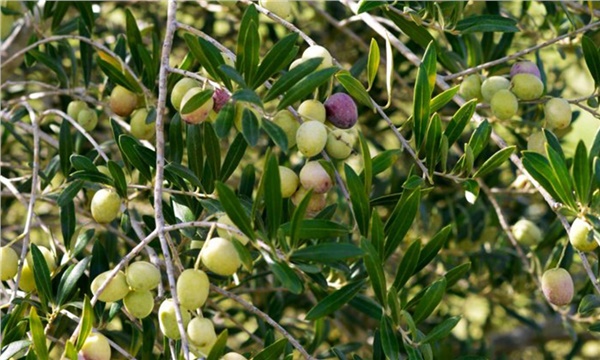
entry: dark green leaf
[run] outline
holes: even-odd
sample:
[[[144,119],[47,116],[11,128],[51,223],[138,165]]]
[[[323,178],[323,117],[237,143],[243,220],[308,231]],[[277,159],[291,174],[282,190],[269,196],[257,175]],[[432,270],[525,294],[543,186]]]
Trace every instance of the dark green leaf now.
[[[364,281],[356,281],[349,283],[340,289],[330,294],[321,300],[306,314],[305,319],[309,321],[315,320],[321,318],[330,314],[337,310],[350,301],[361,289],[364,284]]]
[[[61,193],[57,199],[57,206],[62,207],[68,205],[83,187],[85,181],[81,180],[75,180],[68,185]]]
[[[193,96],[188,100],[180,111],[181,114],[189,114],[193,112],[199,108],[209,100],[213,97],[214,90],[210,89],[201,91]]]
[[[498,15],[487,14],[483,15],[471,16],[463,19],[458,22],[455,29],[463,34],[479,32],[501,32],[505,33],[510,32],[518,32],[517,21],[511,18],[505,17]]]
[[[550,146],[546,145],[549,163],[555,175],[554,181],[552,183],[556,191],[559,195],[559,199],[564,203],[569,205],[573,208],[577,208],[573,196],[573,187],[572,180],[565,162],[563,158]]]
[[[217,180],[216,187],[220,202],[228,216],[237,227],[246,235],[254,241],[256,237],[252,228],[250,219],[244,210],[239,200],[233,191],[223,183]]]
[[[578,307],[577,312],[583,316],[590,316],[594,310],[600,307],[600,296],[592,294],[588,294],[583,297]]]
[[[287,338],[283,338],[270,345],[265,348],[253,357],[252,360],[275,360],[279,359],[281,355],[284,351],[286,347],[287,343]]]
[[[403,255],[397,270],[393,285],[397,289],[402,289],[411,276],[415,273],[417,266],[421,250],[420,247],[421,246],[420,241],[416,240],[409,246],[404,255]]]
[[[449,335],[452,330],[458,323],[462,318],[459,316],[455,316],[446,319],[441,323],[437,325],[422,339],[420,341],[421,344],[429,343],[437,341],[442,339]]]
[[[359,140],[361,148],[361,151],[363,159],[363,171],[361,174],[361,179],[364,183],[364,187],[366,195],[370,194],[372,185],[373,177],[373,160],[372,160],[368,144],[362,132],[359,132]]]
[[[252,90],[248,89],[242,89],[237,91],[232,95],[231,99],[235,101],[247,102],[250,103],[255,104],[260,107],[262,108],[263,106],[260,96],[256,95],[258,94]]]
[[[221,167],[221,151],[220,142],[211,123],[205,122],[204,125],[204,147],[206,155],[206,161],[210,169],[214,179],[218,179],[220,177]],[[198,178],[202,179],[201,177]]]
[[[587,204],[589,200],[592,176],[591,171],[591,164],[587,156],[587,150],[583,141],[580,140],[576,148],[575,155],[573,159],[573,167],[572,171],[576,194],[580,203]]]
[[[394,360],[400,360],[399,353],[399,346],[397,338],[396,333],[388,316],[384,315],[381,319],[380,323],[381,329],[381,343],[383,351],[385,354],[387,359]]]
[[[260,134],[260,126],[259,121],[255,115],[254,112],[247,108],[244,108],[242,118],[242,133],[244,137],[250,146],[255,146],[258,142]]]
[[[457,266],[446,272],[447,273],[443,276],[446,278],[447,282],[447,288],[449,288],[455,284],[470,270],[471,266],[471,262],[468,262]]]
[[[360,231],[363,236],[367,236],[369,229],[369,223],[371,215],[371,208],[369,204],[368,194],[366,192],[363,183],[354,171],[348,164],[344,164],[345,171],[348,189],[350,193],[353,213]]]
[[[282,94],[306,76],[314,71],[319,66],[322,61],[322,58],[313,58],[303,62],[289,71],[276,81],[266,94],[263,99],[265,103],[270,101]]]
[[[304,289],[303,283],[294,270],[290,268],[288,264],[285,262],[271,260],[268,256],[264,256],[267,262],[276,278],[293,294],[301,294]]]
[[[296,33],[289,34],[279,41],[269,50],[258,68],[257,75],[250,87],[254,89],[261,85],[272,76],[287,66],[291,53],[293,58],[298,51],[298,49],[295,45],[298,39],[298,34]]]
[[[288,106],[293,104],[297,101],[302,99],[308,95],[320,86],[326,83],[330,79],[332,75],[336,73],[338,69],[334,67],[330,67],[312,73],[291,87],[285,94],[277,106],[277,110],[280,110]]]
[[[581,47],[583,51],[583,57],[585,58],[585,62],[595,83],[596,83],[596,89],[600,84],[600,55],[598,52],[598,47],[594,41],[589,36],[585,35],[581,39]]]
[[[435,309],[438,305],[442,299],[444,295],[446,287],[446,278],[441,278],[443,279],[438,280],[428,287],[423,296],[419,302],[414,312],[413,317],[414,322],[417,324],[426,319]]]
[[[215,121],[215,125],[214,126],[216,134],[221,138],[225,138],[228,134],[234,122],[235,109],[233,103],[228,103],[220,110],[217,117]]]
[[[343,70],[336,74],[336,78],[340,83],[348,92],[351,96],[359,102],[373,110],[374,108],[373,102],[367,91],[360,81],[353,77],[349,71]]]
[[[414,272],[417,273],[433,260],[437,254],[445,244],[451,231],[452,225],[448,225],[440,230],[422,249],[420,253],[419,258],[418,264]]]
[[[70,161],[72,165],[75,170],[84,170],[90,172],[96,172],[98,171],[96,167],[90,159],[86,157],[76,154],[74,154],[70,156]]]
[[[420,200],[420,188],[413,191],[404,190],[401,197],[385,225],[385,232],[387,236],[387,240],[385,246],[385,252],[383,258],[385,260],[394,252],[406,235],[416,216]]]
[[[413,118],[414,124],[413,129],[416,142],[416,147],[420,148],[425,136],[429,122],[430,112],[429,104],[431,91],[429,85],[427,70],[424,64],[422,63],[417,72],[417,78],[414,90]]]
[[[125,134],[120,135],[118,140],[120,148],[124,156],[132,166],[138,170],[143,177],[147,180],[151,179],[152,177],[149,166],[146,164],[136,149],[136,145],[138,145],[137,140],[130,136]]]
[[[34,49],[27,51],[27,54],[33,57],[37,61],[45,65],[56,74],[62,87],[68,87],[69,83],[67,75],[63,67],[61,62],[57,59],[55,59],[46,54]]]
[[[288,148],[288,141],[287,136],[283,129],[275,123],[271,121],[265,120],[261,122],[262,127],[271,139],[287,154]]]
[[[228,330],[226,329],[220,333],[216,340],[213,344],[207,357],[206,360],[219,360],[223,354],[225,350],[228,337]]]
[[[348,234],[350,230],[347,226],[329,220],[321,219],[301,219],[296,230],[299,232],[294,235],[299,239],[319,239],[334,238],[344,236]],[[292,227],[294,223],[294,217],[292,217],[292,222],[283,224],[281,227],[285,234],[291,236],[292,234]],[[298,208],[300,208],[299,204]]]
[[[361,240],[361,248],[365,251],[364,263],[375,294],[379,302],[384,308],[386,307],[387,289],[386,280],[381,258],[372,244],[363,237]]]
[[[488,143],[492,130],[491,126],[487,120],[485,120],[479,124],[479,125],[473,133],[468,143],[472,150],[474,158],[478,156]]]
[[[384,226],[380,216],[377,211],[373,211],[371,217],[371,229],[370,238],[373,245],[377,251],[378,254],[384,254],[384,237],[385,239],[384,230]]]
[[[500,150],[493,155],[485,161],[483,165],[473,174],[473,178],[482,177],[492,172],[507,161],[510,157],[514,151],[516,147],[514,146],[510,146]]]
[[[437,113],[432,116],[425,138],[425,144],[427,164],[430,169],[433,169],[437,163],[440,159],[439,152],[441,144],[442,130],[442,124],[440,116]]]
[[[228,89],[232,88],[229,78],[224,75],[220,68],[225,62],[221,53],[213,44],[199,37],[196,37],[190,34],[184,34],[184,39],[192,54],[213,78],[222,80]]]
[[[69,121],[62,121],[60,128],[59,137],[59,154],[61,169],[62,174],[66,177],[69,173],[71,168],[70,157],[73,153],[73,145],[72,136],[70,130]]]
[[[246,246],[241,243],[238,239],[234,237],[230,240],[234,245],[240,259],[241,260],[244,267],[248,272],[252,272],[253,264],[253,260],[249,250]]]
[[[202,179],[204,163],[203,147],[202,134],[202,124],[197,124],[193,125],[191,124],[186,126],[186,140],[187,150],[188,166],[194,173],[199,179]]]
[[[83,71],[83,76],[86,87],[89,86],[92,71],[93,59],[93,50],[91,46],[87,43],[81,40],[79,44],[80,48],[80,57],[82,65]],[[91,25],[86,26],[84,21],[79,20],[79,35],[85,38],[91,38],[90,30]],[[75,4],[80,4],[80,6],[91,6],[91,4],[84,5],[84,2],[75,2]]]
[[[559,197],[553,186],[554,178],[554,174],[547,158],[540,154],[526,150],[523,154],[523,164],[525,168],[540,185],[547,191],[548,191],[553,198],[558,199]]]
[[[183,132],[183,122],[181,118],[179,111],[171,119],[168,130],[169,144],[169,148],[168,155],[167,159],[171,161],[179,164],[182,162],[184,149]],[[146,119],[146,124],[155,123],[156,114],[156,110],[153,106]]]
[[[143,65],[143,63],[139,53],[137,45],[142,43],[142,38],[139,29],[137,25],[136,20],[133,15],[129,9],[125,9],[126,25],[126,33],[127,41],[130,51],[132,55],[131,60],[135,66],[136,72],[141,72]]]
[[[33,264],[28,264],[33,268],[34,279],[40,302],[44,311],[47,311],[49,303],[53,301],[53,297],[51,283],[50,271],[43,255],[36,244],[31,244],[31,252]]]
[[[183,179],[188,181],[193,186],[198,188],[202,188],[202,184],[200,180],[196,176],[189,168],[184,166],[177,163],[169,163],[164,167],[165,172],[169,172]]]
[[[121,166],[120,166],[115,162],[109,159],[107,166],[109,170],[114,181],[115,187],[119,195],[123,198],[127,198],[127,184],[126,180],[125,175]]]
[[[230,177],[237,168],[239,164],[246,152],[247,147],[247,143],[242,134],[237,134],[233,142],[230,144],[229,149],[226,155],[221,168],[220,181],[226,181]]]
[[[90,261],[91,257],[87,257],[75,264],[70,265],[61,278],[58,289],[57,294],[57,305],[62,305],[66,303],[70,298],[76,289],[77,283],[81,277],[84,273]]]
[[[296,247],[301,234],[301,232],[304,227],[304,218],[306,211],[308,205],[310,201],[313,194],[312,189],[309,189],[305,194],[303,198],[297,206],[292,215],[290,229],[290,243],[292,248]]]
[[[455,113],[447,127],[444,133],[448,140],[448,145],[452,145],[456,141],[458,140],[466,126],[470,121],[475,111],[477,103],[476,98],[464,104],[456,113]]]
[[[68,178],[69,181],[76,179],[86,180],[95,183],[100,183],[112,186],[114,185],[113,179],[102,173],[98,172],[88,172],[84,170],[80,170],[72,173]]]
[[[410,39],[418,44],[421,48],[426,49],[431,42],[435,42],[433,37],[425,27],[420,26],[398,14],[390,10],[384,10],[384,14],[396,24]]]
[[[281,190],[281,182],[277,160],[275,156],[273,155],[268,157],[263,176],[264,176],[264,185],[266,190],[264,193],[267,218],[267,224],[268,234],[271,239],[275,238],[277,231],[282,220],[283,204]]]
[[[77,222],[74,202],[71,201],[60,207],[60,211],[61,229],[63,237],[63,240],[68,249],[71,243],[71,239],[75,233],[75,229]]]
[[[387,4],[387,1],[375,0],[360,0],[357,13],[360,14],[364,12],[368,12],[369,11]]]
[[[243,42],[243,50],[242,56],[238,56],[238,60],[241,64],[241,72],[247,84],[252,84],[254,80],[255,74],[258,68],[259,62],[260,43],[258,29],[258,22],[251,21],[246,28],[246,30]]]
[[[337,243],[329,242],[310,246],[296,250],[292,254],[290,258],[295,261],[307,261],[330,262],[363,256],[364,251],[354,245],[347,243]]]

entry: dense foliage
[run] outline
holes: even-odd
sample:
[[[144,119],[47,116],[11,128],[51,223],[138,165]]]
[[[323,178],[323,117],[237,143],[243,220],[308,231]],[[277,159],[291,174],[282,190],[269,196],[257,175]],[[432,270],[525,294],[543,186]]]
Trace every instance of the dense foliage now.
[[[600,297],[598,246],[600,239],[600,138],[597,88],[600,83],[600,13],[593,2],[432,2],[239,0],[169,2],[3,1],[1,20],[1,223],[0,273],[1,359],[246,359],[308,358],[373,359],[597,358]]]

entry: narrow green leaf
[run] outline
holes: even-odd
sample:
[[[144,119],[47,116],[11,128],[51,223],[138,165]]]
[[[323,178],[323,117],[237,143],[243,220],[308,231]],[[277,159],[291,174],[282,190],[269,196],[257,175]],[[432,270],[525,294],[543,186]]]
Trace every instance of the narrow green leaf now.
[[[118,140],[120,148],[124,156],[132,166],[138,170],[144,179],[148,180],[152,178],[152,175],[149,167],[146,163],[142,158],[139,153],[136,149],[136,145],[139,145],[138,141],[129,135],[124,134],[119,136],[119,140]]]
[[[294,261],[307,261],[330,262],[352,258],[361,257],[365,252],[355,245],[347,243],[340,243],[328,242],[302,248],[294,251],[290,257]]]
[[[372,243],[378,254],[384,254],[384,241],[385,237],[384,232],[384,226],[380,216],[377,211],[373,211],[371,215],[371,226],[370,239]]]
[[[215,131],[219,138],[225,138],[228,134],[230,130],[234,123],[235,108],[232,103],[228,103],[220,110],[217,117],[215,121],[215,126],[214,124]]]
[[[61,87],[68,88],[69,84],[68,77],[64,68],[61,62],[57,59],[53,58],[49,55],[34,49],[27,51],[28,55],[33,57],[37,61],[42,64],[43,64],[55,73],[61,85]]]
[[[415,273],[420,255],[421,247],[420,241],[416,240],[410,245],[404,254],[400,263],[397,270],[393,285],[397,289],[402,289],[411,276]]]
[[[247,143],[242,134],[237,134],[233,142],[230,144],[229,149],[226,155],[221,168],[220,181],[227,181],[237,168],[246,152],[247,147]]]
[[[441,301],[445,293],[446,287],[446,278],[441,278],[443,279],[438,280],[428,287],[423,296],[419,302],[414,312],[413,317],[414,322],[417,324],[426,319],[435,309]]]
[[[373,160],[372,160],[368,144],[362,132],[359,132],[359,140],[361,148],[362,158],[363,156],[363,171],[361,174],[361,181],[363,181],[364,185],[365,192],[367,195],[370,194],[372,185],[373,177]]]
[[[553,185],[560,197],[559,198],[562,202],[569,205],[573,208],[577,208],[573,196],[573,187],[572,180],[564,160],[553,148],[546,144],[546,149],[550,165],[555,175]]]
[[[395,12],[385,9],[384,13],[386,17],[393,21],[401,30],[404,33],[413,41],[418,44],[421,48],[426,49],[431,42],[435,42],[433,37],[425,27],[418,25],[411,21],[406,19],[401,15],[395,13]]]
[[[523,164],[526,169],[538,183],[556,199],[560,198],[553,186],[554,178],[554,174],[547,158],[542,155],[535,152],[525,151],[523,154]]]
[[[58,289],[57,294],[57,305],[61,306],[65,304],[70,298],[73,294],[76,289],[77,283],[81,277],[84,273],[90,261],[91,257],[87,257],[75,264],[70,265],[61,278]]]
[[[277,110],[280,110],[300,100],[328,81],[334,73],[335,74],[339,69],[335,67],[329,67],[312,73],[291,87],[285,94],[277,106]]]
[[[267,160],[264,173],[264,185],[267,190],[264,194],[267,217],[267,228],[270,239],[274,239],[277,233],[277,231],[282,220],[283,204],[281,190],[281,182],[277,160],[275,156],[271,155]]]
[[[202,188],[202,184],[195,174],[189,168],[184,166],[177,163],[168,163],[164,168],[165,172],[168,172],[180,178],[189,182],[193,186],[198,188]]]
[[[297,206],[292,215],[290,223],[290,243],[292,248],[296,248],[298,244],[298,240],[300,239],[301,232],[304,227],[304,217],[309,203],[313,193],[311,188],[306,193],[303,198]]]
[[[419,260],[416,268],[414,272],[415,274],[425,267],[428,264],[432,261],[444,245],[448,239],[452,226],[453,225],[448,225],[441,229],[422,249],[419,256]]]
[[[515,150],[516,146],[510,146],[500,150],[493,155],[485,161],[481,167],[473,174],[473,178],[482,177],[492,172],[507,161]]]
[[[188,114],[193,112],[199,108],[209,100],[213,97],[214,90],[208,89],[195,94],[192,98],[188,100],[180,111],[181,114]]]
[[[228,330],[226,329],[220,333],[216,340],[213,344],[207,357],[206,360],[219,360],[223,354],[225,350],[228,337]]]
[[[38,315],[35,307],[31,307],[29,318],[29,326],[31,333],[33,341],[33,345],[37,359],[44,360],[49,359],[48,349],[46,345],[46,334],[45,336],[43,325]]]
[[[461,86],[457,85],[450,88],[435,96],[430,102],[430,110],[432,113],[438,111],[451,101],[458,92]]]
[[[197,124],[193,125],[186,125],[186,141],[188,164],[189,169],[195,174],[197,178],[202,179],[204,164],[204,156],[202,136],[202,124]]]
[[[365,251],[364,263],[375,294],[379,302],[384,308],[386,307],[387,291],[387,284],[383,267],[383,262],[373,245],[363,237],[361,240],[361,248]]]
[[[314,58],[302,62],[302,63],[289,71],[276,81],[263,98],[264,103],[271,101],[282,94],[296,84],[307,75],[312,73],[320,64],[322,62],[322,58]]]
[[[233,237],[231,240],[232,244],[233,243],[236,250],[244,268],[249,272],[252,272],[253,266],[253,260],[250,252],[248,248],[240,242],[237,238]]]
[[[282,39],[272,46],[263,59],[258,69],[256,77],[252,83],[251,88],[255,89],[261,85],[272,76],[287,66],[289,62],[290,54],[293,54],[293,58],[298,51],[298,47],[294,45],[298,39],[298,33],[292,33],[287,35]]]
[[[237,91],[232,95],[231,100],[235,101],[246,102],[254,104],[262,108],[263,104],[260,97],[257,93],[252,90],[248,89],[242,89]]]
[[[464,104],[456,113],[455,113],[447,127],[444,133],[448,140],[448,145],[450,146],[456,142],[462,134],[465,128],[470,121],[475,111],[477,103],[476,98]]]
[[[79,41],[80,57],[82,65],[84,82],[87,88],[90,84],[93,62],[93,50],[91,46],[87,43],[83,41]],[[91,25],[86,26],[85,21],[80,20],[82,19],[86,20],[82,17],[78,22],[79,35],[85,38],[91,38],[90,30]],[[84,3],[80,2],[74,3],[85,6],[91,6],[91,4],[84,5]]]
[[[518,32],[517,21],[514,19],[498,15],[488,14],[483,15],[471,16],[459,21],[456,25],[456,30],[464,34],[479,32],[500,32],[504,33],[513,32]]]
[[[315,320],[327,316],[340,308],[351,300],[361,289],[365,282],[361,280],[359,281],[351,282],[340,289],[328,295],[317,303],[306,315],[305,319],[309,321]]]
[[[355,219],[362,235],[367,237],[369,230],[369,223],[371,215],[371,208],[369,204],[368,194],[366,193],[364,185],[358,176],[348,164],[344,164],[346,179]]]
[[[184,39],[188,47],[193,55],[207,72],[214,78],[223,81],[226,87],[231,90],[232,86],[228,77],[224,75],[220,68],[225,62],[221,53],[213,44],[199,37],[196,37],[190,34],[184,34]]]
[[[77,221],[74,202],[71,201],[64,205],[60,207],[60,213],[61,229],[64,243],[67,248],[69,248],[71,243],[71,239],[75,233],[75,229]]]
[[[444,338],[449,335],[452,330],[458,323],[462,318],[459,316],[455,316],[446,319],[441,323],[435,326],[424,338],[419,341],[422,344],[431,343]]]
[[[287,263],[273,260],[269,256],[265,256],[265,258],[274,275],[282,284],[285,287],[293,294],[301,294],[304,290],[304,286],[302,281],[293,269],[291,269]]]
[[[207,164],[211,171],[213,178],[218,179],[220,175],[221,169],[221,151],[220,142],[217,136],[211,123],[205,122],[203,127],[204,131],[203,143],[206,156],[206,160]]]
[[[286,347],[288,342],[286,338],[283,338],[270,345],[265,348],[253,357],[252,360],[276,360],[280,358],[284,351]]]
[[[295,236],[299,239],[324,239],[340,237],[348,235],[350,229],[345,225],[334,222],[330,220],[322,219],[302,219],[299,225],[299,232]],[[292,218],[292,222],[286,223],[281,226],[281,228],[287,236],[292,236],[292,226],[294,218]]]
[[[169,161],[181,164],[183,158],[184,152],[183,129],[183,119],[182,121],[179,111],[171,118],[168,130],[168,138],[169,144],[167,158]],[[148,124],[155,124],[156,116],[156,110],[153,106],[147,116],[145,123]]]
[[[394,252],[406,235],[416,216],[420,200],[421,193],[419,188],[413,191],[404,190],[401,197],[385,225],[385,232],[387,236],[387,240],[385,246],[385,252],[383,258],[385,261]]]
[[[399,355],[400,353],[398,341],[396,333],[388,316],[384,315],[381,319],[380,323],[381,329],[381,343],[383,351],[387,359],[394,360],[398,360],[400,359]]]
[[[380,50],[377,41],[373,38],[371,38],[369,53],[368,55],[367,70],[368,86],[367,91],[371,89],[372,85],[377,74],[380,62]],[[359,14],[360,12],[360,4],[359,6]]]
[[[82,315],[80,321],[80,331],[76,343],[76,350],[79,351],[82,347],[89,334],[90,334],[93,326],[94,318],[94,312],[89,299],[87,295],[84,295],[83,306],[83,310]]]
[[[79,192],[83,188],[84,182],[83,180],[75,180],[68,185],[60,194],[56,200],[59,207],[67,206]]]
[[[244,137],[250,146],[255,146],[258,142],[260,134],[260,126],[259,121],[255,115],[254,112],[247,108],[244,108],[242,118],[242,133]]]
[[[79,170],[71,173],[68,178],[68,182],[77,179],[86,180],[95,183],[100,183],[105,184],[110,186],[114,186],[113,179],[106,175],[102,173],[98,172],[90,172],[83,170]]]
[[[364,12],[368,12],[369,11],[387,4],[387,2],[386,1],[376,0],[360,0],[359,3],[357,14],[360,14]]]
[[[239,200],[234,193],[228,186],[217,180],[216,187],[220,202],[228,216],[239,229],[252,240],[256,240],[255,234],[252,228],[250,219],[244,210]]]
[[[118,194],[123,198],[127,198],[127,184],[126,180],[125,175],[121,166],[120,166],[115,162],[109,159],[107,166],[110,172],[114,182],[114,184]]]
[[[429,81],[426,66],[422,64],[419,67],[417,74],[417,78],[414,90],[413,118],[414,124],[413,129],[417,148],[420,148],[423,142],[429,121],[430,113],[429,103],[431,91],[429,87]]]
[[[335,76],[340,83],[348,92],[351,96],[359,102],[373,110],[374,108],[373,102],[367,91],[360,81],[355,78],[349,71],[343,70],[338,72]]]
[[[467,263],[462,264],[455,267],[446,272],[444,276],[445,277],[447,281],[447,286],[445,287],[449,288],[455,284],[466,274],[467,274],[471,267],[471,262],[467,262]]]
[[[71,165],[70,160],[70,156],[74,153],[73,148],[73,142],[71,133],[69,123],[68,121],[62,121],[60,128],[59,135],[59,154],[61,169],[61,171],[64,176],[68,176],[70,172]]]
[[[261,122],[262,129],[264,129],[267,134],[274,142],[276,144],[283,150],[283,152],[287,154],[289,146],[287,136],[283,129],[275,123],[271,121],[265,120]]]
[[[468,144],[473,152],[473,157],[476,158],[487,145],[489,141],[492,130],[491,126],[487,119],[482,122],[479,125],[473,133],[470,139]]]
[[[442,133],[442,122],[440,117],[436,112],[432,117],[427,130],[424,143],[426,152],[427,166],[431,169],[435,168],[436,164],[440,159],[440,155],[439,157],[441,143]]]
[[[589,198],[591,186],[592,174],[591,163],[588,159],[587,154],[587,150],[582,140],[578,142],[573,160],[573,168],[572,170],[573,180],[577,197],[580,203],[585,204],[589,203]]]
[[[49,303],[53,301],[53,296],[51,286],[51,280],[49,268],[43,255],[36,244],[31,244],[31,253],[33,261],[30,265],[33,269],[34,279],[40,302],[44,311],[47,312]]]
[[[142,37],[135,18],[129,9],[125,9],[126,27],[126,35],[128,46],[132,55],[131,60],[134,65],[137,72],[141,72],[143,65],[143,63],[139,53],[137,45],[142,43]]]

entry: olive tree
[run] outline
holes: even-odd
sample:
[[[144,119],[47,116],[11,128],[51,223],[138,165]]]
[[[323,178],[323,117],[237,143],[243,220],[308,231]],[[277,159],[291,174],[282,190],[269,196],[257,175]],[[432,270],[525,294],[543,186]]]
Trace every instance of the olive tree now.
[[[593,2],[431,2],[240,0],[168,2],[2,1],[1,197],[0,299],[2,359],[327,359],[571,358],[600,356],[594,342],[600,330],[600,290],[597,247],[600,240],[600,137],[597,133],[600,63],[598,10]]]

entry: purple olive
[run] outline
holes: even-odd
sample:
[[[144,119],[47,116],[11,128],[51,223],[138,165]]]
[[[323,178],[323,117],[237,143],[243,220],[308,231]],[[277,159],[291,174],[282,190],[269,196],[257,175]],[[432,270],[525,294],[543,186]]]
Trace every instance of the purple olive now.
[[[226,90],[219,88],[214,90],[213,97],[214,104],[213,106],[213,110],[217,113],[222,109],[225,104],[229,101],[230,97]]]
[[[358,116],[356,104],[350,96],[344,93],[337,93],[330,96],[324,103],[326,111],[327,119],[331,124],[341,129],[346,129],[350,128],[356,124]]]
[[[514,64],[511,69],[510,74],[511,78],[518,74],[526,73],[534,75],[540,79],[541,79],[541,76],[540,71],[536,64],[530,61],[522,61]]]

